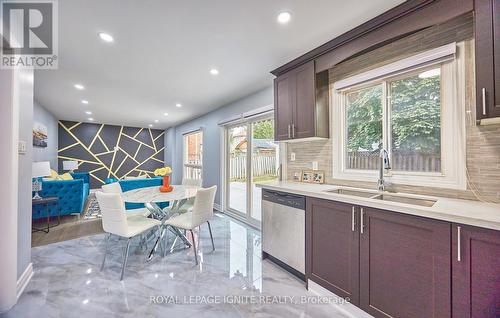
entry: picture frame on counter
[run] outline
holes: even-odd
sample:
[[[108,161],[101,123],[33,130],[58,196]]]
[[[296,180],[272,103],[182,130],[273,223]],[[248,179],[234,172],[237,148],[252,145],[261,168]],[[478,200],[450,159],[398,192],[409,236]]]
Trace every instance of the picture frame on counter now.
[[[320,170],[303,170],[301,176],[301,182],[308,183],[324,184],[325,175],[324,177],[324,171]]]

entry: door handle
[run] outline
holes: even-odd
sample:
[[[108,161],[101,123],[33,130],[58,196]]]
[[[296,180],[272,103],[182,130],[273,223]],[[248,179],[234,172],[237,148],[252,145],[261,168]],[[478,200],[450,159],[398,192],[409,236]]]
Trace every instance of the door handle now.
[[[290,129],[291,131],[291,126],[292,125],[288,124],[288,138],[291,138],[291,132]]]
[[[355,208],[353,205],[352,210],[352,220],[351,218],[352,224],[352,232],[356,231],[355,230]]]
[[[482,88],[482,105],[483,115],[486,115],[486,89],[484,88]]]
[[[361,207],[360,210],[360,231],[362,235],[364,232],[364,208]]]
[[[295,126],[296,125],[292,124],[292,138],[295,138]]]
[[[461,262],[461,227],[459,226],[457,226],[457,261],[460,262]]]

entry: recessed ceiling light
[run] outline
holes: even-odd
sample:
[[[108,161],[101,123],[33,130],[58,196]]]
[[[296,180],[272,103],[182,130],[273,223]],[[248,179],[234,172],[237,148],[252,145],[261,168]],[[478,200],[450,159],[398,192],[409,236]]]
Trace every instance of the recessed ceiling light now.
[[[79,90],[83,90],[86,88],[81,84],[74,84],[74,87]]]
[[[158,123],[160,121],[157,119],[153,121],[156,123]]]
[[[88,115],[92,115],[92,113],[93,112],[89,111],[84,112]]]
[[[114,41],[113,37],[109,34],[107,33],[102,32],[98,33],[98,35],[102,41],[106,42],[110,43]]]
[[[219,73],[219,71],[217,69],[213,68],[211,69],[210,70],[210,74],[214,75],[218,75]]]
[[[147,125],[150,127],[153,127],[153,125],[151,124]]]
[[[94,121],[95,120],[91,117],[87,119],[90,121]]]
[[[288,12],[280,12],[277,17],[277,21],[282,24],[285,24],[289,22],[291,18],[291,14]]]
[[[166,111],[164,114],[164,116],[168,116],[169,115]]]
[[[81,103],[84,104],[88,104],[90,103],[86,100],[81,100]]]
[[[175,105],[175,106],[179,108],[182,107],[182,104],[178,103]]]

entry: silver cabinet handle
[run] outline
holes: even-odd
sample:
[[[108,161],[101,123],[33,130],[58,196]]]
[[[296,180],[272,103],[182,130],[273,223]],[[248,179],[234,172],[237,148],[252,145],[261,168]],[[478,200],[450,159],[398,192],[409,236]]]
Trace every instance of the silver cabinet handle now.
[[[364,209],[362,208],[360,208],[360,231],[362,235],[364,232]]]
[[[291,138],[291,126],[292,125],[288,124],[288,138]]]
[[[461,227],[459,226],[457,226],[457,261],[460,262],[461,262]]]
[[[355,208],[353,205],[352,210],[352,232],[356,231],[355,230]]]
[[[486,89],[484,88],[482,88],[482,101],[483,115],[486,115]]]
[[[295,126],[292,122],[292,138],[295,138]]]

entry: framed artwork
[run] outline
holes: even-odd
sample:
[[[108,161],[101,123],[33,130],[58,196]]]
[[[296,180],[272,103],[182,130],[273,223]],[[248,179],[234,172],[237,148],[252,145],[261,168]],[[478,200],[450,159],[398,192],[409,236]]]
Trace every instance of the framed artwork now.
[[[301,176],[301,182],[310,183],[312,182],[313,178],[313,171],[311,170],[303,170]]]
[[[41,123],[35,122],[33,125],[33,132],[32,130],[33,138],[33,146],[37,147],[46,148],[47,146],[48,131],[46,126],[45,125]]]
[[[313,171],[313,183],[323,184],[324,182],[324,171],[315,170],[317,171]]]
[[[323,184],[324,182],[324,171],[318,170],[303,170],[302,173],[301,178],[301,182]]]

